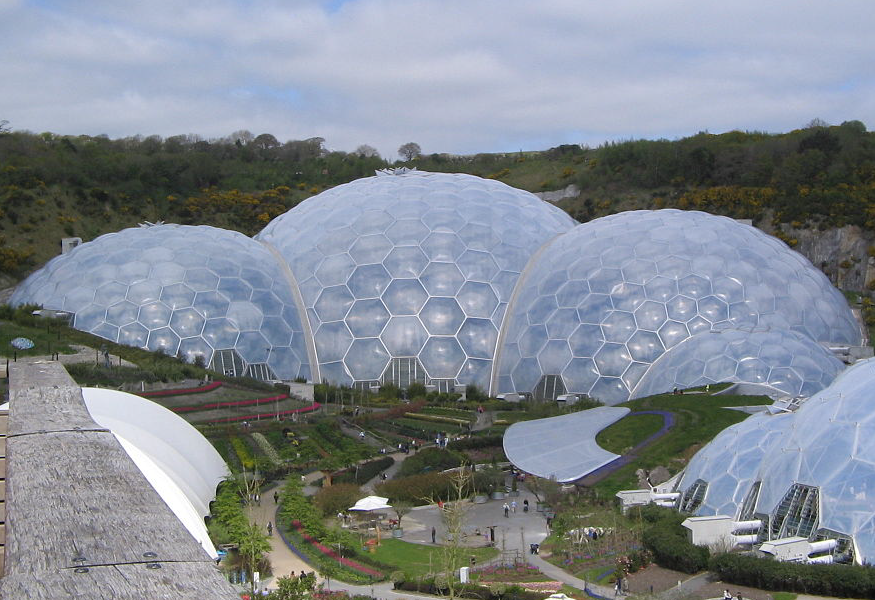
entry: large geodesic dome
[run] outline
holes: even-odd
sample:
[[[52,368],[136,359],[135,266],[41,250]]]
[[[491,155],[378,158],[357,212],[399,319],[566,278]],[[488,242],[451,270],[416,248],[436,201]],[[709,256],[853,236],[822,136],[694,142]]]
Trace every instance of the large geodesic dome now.
[[[759,413],[725,429],[691,459],[676,487],[682,494],[678,504],[681,510],[702,516],[721,515],[738,516],[744,501],[756,478],[761,462],[778,437],[791,426],[793,419],[791,414],[771,415],[767,413]]]
[[[661,210],[621,213],[582,224],[542,249],[526,270],[508,316],[507,331],[501,343],[496,384],[498,391],[534,391],[536,395],[549,395],[544,389],[587,394],[611,404],[629,399],[642,378],[661,355],[692,336],[718,328],[791,330],[819,342],[858,345],[862,335],[844,298],[810,262],[778,240],[737,221],[700,212]]]
[[[427,173],[412,171],[360,179],[314,196],[268,224],[255,238],[275,249],[289,265],[300,290],[314,336],[319,377],[340,384],[369,384],[387,380],[403,387],[414,381],[429,382],[445,390],[457,384],[475,384],[488,389],[497,338],[515,283],[534,252],[553,237],[572,228],[575,223],[566,213],[525,192],[492,180],[461,174]]]
[[[234,232],[203,226],[155,225],[102,236],[50,261],[15,290],[13,304],[33,303],[74,314],[74,326],[113,341],[178,355],[190,361],[200,357],[217,371],[260,378],[299,378],[365,387],[391,382],[403,388],[417,381],[446,391],[460,384],[476,384],[490,393],[520,392],[551,400],[563,393],[583,393],[611,404],[639,395],[719,380],[761,384],[782,393],[809,395],[833,378],[837,364],[815,342],[856,345],[861,333],[842,295],[809,262],[777,240],[728,218],[675,210],[626,212],[578,226],[567,214],[529,193],[471,175],[416,172],[402,169],[344,184],[310,198],[269,223],[253,240]],[[745,342],[726,332],[720,349],[700,335],[717,331],[748,331]]]
[[[774,397],[808,397],[828,386],[845,367],[835,355],[818,343],[803,335],[787,330],[749,331],[725,329],[694,335],[666,351],[651,367],[633,390],[633,396],[644,397],[674,389],[685,389],[723,382],[745,383],[745,392],[755,391]]]
[[[871,391],[875,383],[875,358],[857,363],[843,372],[830,386],[806,400],[794,414],[755,415],[719,434],[691,460],[677,489],[682,492],[681,507],[700,515],[724,514],[743,520],[757,518],[764,524],[760,531],[761,539],[777,539],[798,536],[814,539],[836,539],[839,543],[837,552],[862,563],[871,562],[875,556],[875,403]]]
[[[55,258],[23,282],[12,295],[11,304],[35,303],[46,308],[73,313],[73,326],[118,343],[179,355],[192,363],[198,356],[215,369],[229,374],[254,376],[260,379],[310,377],[303,327],[289,285],[273,255],[259,243],[239,233],[206,226],[186,226],[166,224],[132,228],[104,235]]]

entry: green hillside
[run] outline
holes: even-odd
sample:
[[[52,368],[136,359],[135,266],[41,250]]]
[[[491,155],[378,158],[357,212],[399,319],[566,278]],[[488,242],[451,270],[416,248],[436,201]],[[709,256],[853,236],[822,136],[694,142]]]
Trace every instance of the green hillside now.
[[[188,136],[111,139],[104,136],[64,136],[8,131],[0,133],[0,273],[13,282],[58,253],[60,237],[78,236],[88,241],[102,234],[145,221],[208,224],[254,234],[270,220],[313,194],[392,165],[371,153],[326,152],[322,138],[281,143],[271,134],[245,135],[210,141]],[[829,228],[851,224],[875,231],[875,136],[858,120],[835,126],[816,124],[787,133],[732,132],[716,135],[705,133],[677,140],[633,140],[590,148],[566,145],[539,152],[454,156],[442,154],[423,155],[403,164],[429,171],[463,172],[496,179],[536,193],[576,185],[580,193],[557,204],[581,222],[632,208],[679,207],[750,219],[759,225]]]

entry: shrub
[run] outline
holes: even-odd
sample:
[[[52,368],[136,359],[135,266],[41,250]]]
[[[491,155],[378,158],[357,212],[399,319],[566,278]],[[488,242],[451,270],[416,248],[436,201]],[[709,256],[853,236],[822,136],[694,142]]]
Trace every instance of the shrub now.
[[[400,501],[406,501],[418,506],[426,501],[440,499],[447,500],[451,498],[453,489],[451,475],[444,473],[426,473],[402,478],[398,478],[378,484],[375,489],[377,494],[389,498],[390,503]]]
[[[357,485],[350,483],[334,483],[333,485],[321,488],[313,497],[313,503],[321,512],[323,516],[331,516],[335,515],[339,512],[344,512],[358,500],[363,496],[361,490]]]
[[[645,547],[652,553],[654,562],[663,567],[688,573],[697,573],[707,568],[710,554],[707,548],[691,544],[687,538],[686,531],[680,524],[685,517],[670,509],[659,507],[644,507],[641,511],[642,518],[650,524],[644,531],[642,537]]]
[[[441,471],[459,466],[463,463],[463,458],[455,452],[436,448],[424,448],[414,455],[408,456],[399,469],[398,475],[402,477],[432,471]]]

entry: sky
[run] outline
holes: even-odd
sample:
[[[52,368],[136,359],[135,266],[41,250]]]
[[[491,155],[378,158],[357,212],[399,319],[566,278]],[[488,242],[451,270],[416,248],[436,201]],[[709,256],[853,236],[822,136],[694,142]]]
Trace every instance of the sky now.
[[[735,130],[782,132],[800,128],[816,118],[835,124],[854,119],[875,128],[875,3],[871,0],[736,0],[729,2],[694,0],[274,0],[0,0],[0,116],[13,130],[120,137],[192,134],[215,140],[239,130],[274,134],[281,142],[322,136],[328,149],[350,151],[366,143],[393,161],[401,144],[416,141],[425,153],[464,154],[546,149],[560,144],[577,143],[594,147],[608,141],[685,137],[705,130],[714,133]]]

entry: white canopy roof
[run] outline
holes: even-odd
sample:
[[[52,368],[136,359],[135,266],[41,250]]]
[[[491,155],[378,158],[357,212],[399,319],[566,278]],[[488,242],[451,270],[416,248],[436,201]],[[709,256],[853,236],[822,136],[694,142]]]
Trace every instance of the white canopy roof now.
[[[598,432],[624,417],[631,410],[623,407],[599,407],[565,415],[515,423],[506,430],[503,439],[503,446],[508,459],[522,471],[544,478],[555,477],[558,482],[571,482],[583,477],[619,457],[603,449],[596,444],[595,437]]]
[[[376,496],[368,496],[359,500],[358,500],[354,506],[349,508],[349,510],[360,511],[365,511],[382,510],[392,508],[388,503],[388,498]]]

